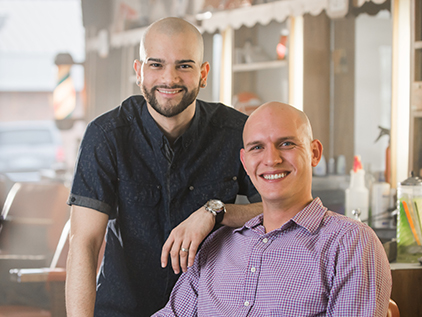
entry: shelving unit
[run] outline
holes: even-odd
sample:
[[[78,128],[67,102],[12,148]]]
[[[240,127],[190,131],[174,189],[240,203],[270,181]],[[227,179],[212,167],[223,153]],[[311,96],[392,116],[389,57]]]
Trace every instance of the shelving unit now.
[[[275,61],[258,62],[254,63],[250,63],[234,64],[232,68],[233,72],[257,71],[266,69],[270,69],[286,67],[288,66],[288,64],[286,60],[273,60]]]
[[[288,90],[289,86],[288,69],[288,53],[285,59],[277,59],[277,45],[280,41],[281,31],[288,32],[288,22],[281,22],[273,21],[265,25],[257,24],[251,27],[243,26],[236,30],[233,30],[232,49],[233,52],[239,52],[245,47],[245,43],[249,42],[254,49],[259,48],[261,53],[267,60],[248,61],[243,58],[244,63],[239,63],[239,57],[234,53],[232,57],[231,66],[232,75],[231,82],[226,84],[231,85],[232,89],[231,99],[235,101],[235,96],[246,92],[257,96],[260,103],[276,100],[284,102],[288,102]]]

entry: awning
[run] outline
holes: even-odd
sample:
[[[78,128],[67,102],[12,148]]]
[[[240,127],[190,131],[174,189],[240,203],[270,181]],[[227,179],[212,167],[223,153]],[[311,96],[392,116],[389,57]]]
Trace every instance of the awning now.
[[[237,30],[242,26],[252,27],[257,23],[265,25],[272,21],[282,22],[290,16],[300,16],[306,14],[319,15],[324,9],[330,18],[340,18],[347,15],[349,7],[349,1],[352,1],[353,6],[360,7],[367,2],[373,2],[378,5],[387,1],[385,0],[283,0],[229,10],[213,12],[211,18],[203,20],[201,27],[203,31],[210,33],[220,30],[224,30],[229,26]]]
[[[221,11],[213,13],[210,19],[203,20],[201,26],[204,31],[211,33],[215,32],[217,30],[224,30],[229,26],[238,29],[242,26],[252,27],[257,23],[264,25],[266,25],[273,20],[280,22],[283,22],[288,16],[298,16],[307,13],[314,15],[320,14],[327,6],[327,0],[289,0],[287,1],[279,1],[239,8],[231,10]]]
[[[366,3],[367,2],[372,2],[376,4],[381,4],[387,1],[385,0],[353,0],[353,5],[356,7],[360,7]]]

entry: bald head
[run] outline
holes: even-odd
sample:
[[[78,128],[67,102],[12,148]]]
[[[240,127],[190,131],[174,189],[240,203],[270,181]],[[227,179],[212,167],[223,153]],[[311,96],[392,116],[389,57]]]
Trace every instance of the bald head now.
[[[262,105],[253,112],[249,117],[245,125],[243,137],[245,138],[245,134],[249,133],[249,130],[254,129],[254,126],[259,125],[264,125],[268,122],[273,120],[277,121],[280,125],[284,124],[293,124],[295,128],[301,131],[309,142],[311,142],[313,138],[312,128],[309,120],[305,113],[290,105],[284,103],[278,102],[269,102]]]
[[[241,161],[253,184],[260,194],[264,205],[264,225],[266,229],[274,229],[282,224],[312,201],[312,168],[318,165],[321,158],[323,148],[321,142],[317,140],[312,140],[312,132],[310,123],[306,115],[301,111],[287,104],[276,102],[270,102],[261,106],[250,115],[245,125],[243,135],[244,147],[240,152]],[[284,210],[284,216],[275,221],[266,219],[266,211],[271,209],[277,211]]]
[[[191,38],[190,44],[197,47],[200,60],[201,64],[203,60],[204,47],[202,34],[199,31],[194,25],[180,18],[172,17],[168,17],[159,20],[151,24],[146,30],[141,41],[140,48],[140,60],[144,62],[146,54],[145,51],[150,41],[154,41],[156,37],[164,36],[169,38],[183,34],[187,38]]]

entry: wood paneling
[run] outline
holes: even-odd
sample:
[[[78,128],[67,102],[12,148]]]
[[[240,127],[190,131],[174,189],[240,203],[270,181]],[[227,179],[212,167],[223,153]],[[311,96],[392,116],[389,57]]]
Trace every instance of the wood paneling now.
[[[330,104],[330,20],[324,12],[317,16],[313,16],[308,14],[304,16],[304,84],[303,109],[310,119],[313,128],[314,138],[318,139],[323,143],[324,149],[324,155],[328,158],[329,152],[330,116],[329,118]]]
[[[333,54],[334,70],[334,131],[330,132],[335,134],[334,143],[334,156],[345,155],[346,159],[346,171],[348,171],[353,167],[354,147],[354,109],[355,97],[354,99],[355,89],[355,17],[349,17],[333,21],[334,33],[334,50]]]
[[[422,268],[417,269],[393,269],[392,271],[393,285],[391,297],[397,304],[399,308],[401,317],[411,317],[422,316],[422,300],[421,302],[422,294]]]

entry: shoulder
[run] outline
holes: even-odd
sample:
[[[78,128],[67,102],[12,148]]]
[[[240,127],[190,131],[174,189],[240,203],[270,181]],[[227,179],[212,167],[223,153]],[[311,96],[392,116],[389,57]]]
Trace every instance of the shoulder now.
[[[201,100],[197,100],[197,107],[201,113],[201,115],[207,117],[210,122],[210,124],[217,128],[227,128],[239,130],[243,130],[243,128],[248,116],[235,109],[231,107],[225,105],[221,103],[216,103],[206,102]]]
[[[323,230],[329,233],[336,235],[340,242],[348,244],[349,243],[357,242],[359,244],[371,243],[372,242],[378,244],[380,242],[377,236],[371,227],[366,224],[348,217],[328,210],[324,217],[323,222]]]
[[[115,108],[108,111],[100,115],[90,122],[89,126],[92,130],[95,127],[107,133],[116,129],[130,126],[140,114],[141,110],[145,103],[145,99],[141,95],[136,95],[130,97],[123,101],[120,105]]]

